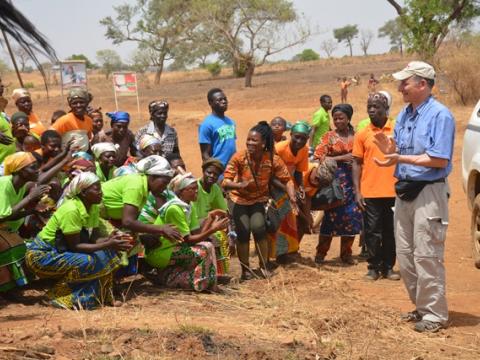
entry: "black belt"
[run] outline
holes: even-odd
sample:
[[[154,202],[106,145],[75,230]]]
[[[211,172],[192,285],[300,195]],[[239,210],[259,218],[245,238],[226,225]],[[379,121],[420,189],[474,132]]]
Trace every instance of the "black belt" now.
[[[447,182],[445,178],[439,178],[441,179],[431,180],[415,180],[403,179],[399,179],[399,181],[409,182],[413,183],[418,182],[426,184],[443,183]]]

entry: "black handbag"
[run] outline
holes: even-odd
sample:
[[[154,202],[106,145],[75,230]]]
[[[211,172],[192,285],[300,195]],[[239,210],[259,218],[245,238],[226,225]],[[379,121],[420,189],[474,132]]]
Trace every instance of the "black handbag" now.
[[[318,190],[315,195],[311,199],[311,210],[326,210],[340,206],[344,204],[345,198],[344,192],[339,180],[335,179],[328,185]]]

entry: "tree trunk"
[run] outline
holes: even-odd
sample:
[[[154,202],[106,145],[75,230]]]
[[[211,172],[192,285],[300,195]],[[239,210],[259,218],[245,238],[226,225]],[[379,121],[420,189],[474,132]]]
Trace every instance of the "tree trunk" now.
[[[400,54],[403,58],[403,42],[404,41],[400,40],[399,45]]]
[[[255,63],[249,61],[246,66],[247,66],[245,76],[245,87],[252,87],[252,80],[254,73],[255,67]]]
[[[161,76],[163,71],[164,63],[164,59],[163,56],[160,62],[159,60],[159,66],[158,64],[157,69],[155,77],[154,84],[158,85],[159,83],[160,85]]]
[[[351,41],[348,41],[349,48],[350,52],[350,56],[353,57],[353,54]]]

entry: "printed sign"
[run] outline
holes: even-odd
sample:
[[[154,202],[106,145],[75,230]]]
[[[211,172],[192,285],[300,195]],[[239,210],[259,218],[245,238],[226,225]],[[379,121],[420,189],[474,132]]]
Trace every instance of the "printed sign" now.
[[[114,89],[116,96],[137,96],[137,81],[135,73],[113,73],[113,83]]]
[[[61,63],[61,70],[60,68],[61,76],[61,81],[62,89],[68,89],[72,87],[82,86],[87,87],[87,80],[86,65],[85,61],[65,61]]]

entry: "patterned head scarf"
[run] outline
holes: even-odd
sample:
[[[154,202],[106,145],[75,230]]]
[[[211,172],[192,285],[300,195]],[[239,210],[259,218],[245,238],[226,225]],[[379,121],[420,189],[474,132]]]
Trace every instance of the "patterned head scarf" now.
[[[77,158],[69,163],[66,167],[66,171],[72,174],[73,175],[77,175],[83,172],[88,172],[90,168],[91,170],[95,169],[95,167],[94,163],[88,160],[81,158]]]
[[[203,162],[202,166],[202,170],[204,170],[209,167],[212,166],[216,167],[220,172],[221,173],[223,173],[225,169],[225,168],[222,162],[215,158],[210,158]]]
[[[79,151],[72,154],[72,156],[73,159],[83,159],[88,161],[92,161],[94,160],[93,156],[88,153],[84,151]]]
[[[90,99],[89,92],[88,94],[87,90],[81,87],[72,87],[69,92],[67,99],[69,102],[75,99],[79,98],[84,100],[88,102]]]
[[[128,112],[118,111],[116,112],[107,112],[106,114],[111,120],[111,122],[116,123],[129,123],[130,121],[130,116]]]
[[[311,130],[311,126],[307,123],[304,121],[297,121],[291,128],[291,133],[296,132],[296,133],[309,134]]]
[[[144,134],[139,140],[139,147],[140,151],[142,151],[150,145],[159,144],[161,145],[161,141],[157,138],[153,136],[148,134]]]
[[[96,159],[99,159],[101,155],[105,152],[117,152],[117,147],[115,144],[108,142],[100,142],[102,143],[97,143],[93,145],[91,149]]]
[[[380,102],[387,110],[389,108],[388,101],[387,97],[382,93],[378,92],[374,93],[370,93],[368,99],[370,101]]]
[[[18,152],[8,156],[4,160],[4,176],[10,175],[19,171],[28,166],[36,161],[35,157],[29,152]]]
[[[169,189],[177,194],[182,190],[184,189],[193,183],[196,183],[196,179],[193,177],[191,173],[187,173],[183,174],[180,174],[176,176],[171,180],[169,185]]]
[[[12,98],[15,103],[21,98],[26,97],[32,98],[28,90],[24,88],[16,88],[18,89],[14,89],[12,93]]]
[[[334,106],[331,112],[333,116],[334,113],[339,111],[343,113],[347,116],[350,121],[353,115],[353,109],[351,105],[349,104],[339,104]]]
[[[148,106],[150,114],[151,114],[159,109],[166,109],[168,112],[169,106],[169,105],[167,101],[165,100],[155,100],[151,102],[150,102]]]
[[[63,194],[65,198],[70,199],[79,195],[82,190],[86,189],[92,185],[101,181],[98,176],[91,172],[82,172],[77,175],[71,181],[65,189]]]
[[[324,161],[320,163],[317,169],[317,173],[320,185],[325,186],[331,183],[335,177],[335,175],[337,168],[337,164],[335,160],[329,159],[325,159]]]
[[[168,161],[164,158],[160,156],[156,155],[152,155],[140,160],[136,165],[137,172],[147,175],[173,177],[175,171],[171,167]]]

